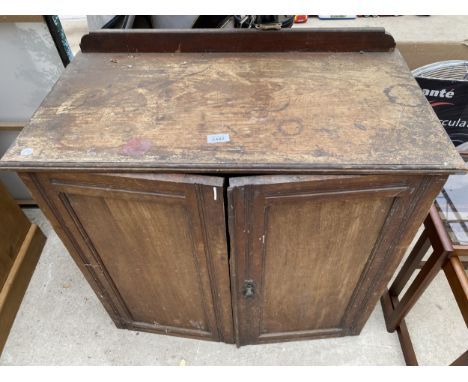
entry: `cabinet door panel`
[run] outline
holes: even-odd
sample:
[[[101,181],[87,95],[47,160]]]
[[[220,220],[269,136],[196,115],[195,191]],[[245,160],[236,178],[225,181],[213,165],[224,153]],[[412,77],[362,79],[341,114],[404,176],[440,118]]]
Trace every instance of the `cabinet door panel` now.
[[[404,177],[376,176],[266,176],[231,179],[228,193],[230,209],[231,265],[233,303],[235,310],[235,323],[239,344],[354,334],[354,325],[369,309],[358,312],[351,309],[366,291],[375,276],[378,281],[376,288],[381,288],[392,270],[385,268],[385,257],[395,255],[395,240],[404,215],[408,209],[410,195],[414,192],[417,182]],[[374,306],[379,296],[373,296],[365,302]]]
[[[97,292],[103,296],[112,307],[112,314],[123,327],[232,342],[233,341],[224,217],[223,178],[170,175],[124,175],[88,174],[84,175],[60,174],[37,174],[34,178],[45,194],[66,240],[70,245],[70,251],[77,254],[78,262],[99,284]]]
[[[392,198],[378,200],[357,197],[354,201],[338,199],[321,202],[310,200],[302,202],[277,199],[275,203],[267,204],[264,217],[266,223],[264,229],[265,240],[262,279],[263,297],[263,304],[260,334],[279,333],[286,331],[283,323],[287,322],[287,330],[292,332],[304,330],[339,329],[344,312],[366,263],[367,256],[375,245],[385,219],[392,205]]]

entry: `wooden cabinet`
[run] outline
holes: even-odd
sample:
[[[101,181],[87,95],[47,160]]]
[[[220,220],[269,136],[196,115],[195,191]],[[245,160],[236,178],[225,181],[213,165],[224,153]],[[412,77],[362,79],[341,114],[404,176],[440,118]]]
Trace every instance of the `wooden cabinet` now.
[[[119,174],[47,172],[20,174],[68,247],[75,260],[95,289],[117,326],[125,328],[229,342],[236,340],[239,345],[286,340],[338,336],[359,333],[396,267],[417,225],[444,181],[444,177],[369,175],[290,175],[235,177],[164,174]],[[225,222],[227,206],[228,229]]]
[[[96,33],[83,38],[82,53],[73,60],[22,134],[1,161],[2,168],[18,171],[118,327],[227,342],[239,345],[359,334],[448,175],[464,171],[464,166],[388,35],[379,30],[359,31],[291,31],[263,33],[257,31]],[[327,41],[333,52],[322,52]],[[234,52],[239,47],[250,53]]]

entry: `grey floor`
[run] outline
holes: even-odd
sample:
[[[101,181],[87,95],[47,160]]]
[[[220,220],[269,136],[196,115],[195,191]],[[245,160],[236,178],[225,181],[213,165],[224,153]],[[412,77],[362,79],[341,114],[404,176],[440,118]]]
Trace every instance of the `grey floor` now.
[[[386,331],[380,304],[376,307],[360,336],[262,345],[245,346],[239,349],[232,345],[172,337],[117,329],[108,316],[65,249],[39,210],[27,208],[26,212],[32,221],[37,222],[49,238],[47,242],[22,304],[0,360],[0,365],[405,365],[396,333],[391,334]],[[445,365],[457,358],[468,346],[468,332],[442,273],[425,293],[408,317],[408,324],[421,365]]]

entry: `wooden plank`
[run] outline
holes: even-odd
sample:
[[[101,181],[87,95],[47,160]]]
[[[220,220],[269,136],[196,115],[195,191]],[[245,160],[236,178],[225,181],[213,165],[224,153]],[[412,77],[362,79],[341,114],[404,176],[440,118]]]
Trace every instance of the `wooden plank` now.
[[[7,339],[10,329],[22,300],[23,296],[43,247],[45,241],[45,237],[36,225],[32,225],[13,199],[8,193],[4,187],[0,184],[0,277],[0,354]]]
[[[467,171],[465,166],[398,52],[385,53],[238,53],[176,54],[156,53],[134,54],[111,53],[78,54],[59,80],[29,123],[1,161],[1,167],[20,171],[41,169],[100,170],[104,169],[203,172],[225,171],[250,173],[284,171],[309,172],[360,172],[365,173],[388,172],[447,173]],[[208,135],[229,134],[229,141],[209,144]]]
[[[0,238],[0,291],[4,284],[20,250],[24,239],[29,229],[31,224],[27,218],[16,204],[14,200],[0,182]]]
[[[15,121],[0,121],[0,131],[20,131],[23,129],[27,122]]]
[[[397,41],[397,48],[402,54],[411,70],[436,62],[451,60],[468,60],[468,46],[462,40],[456,40],[456,36],[453,41],[431,41],[431,37],[425,34],[421,34],[418,36],[430,41]],[[432,28],[433,26],[426,25],[425,28]],[[419,29],[418,27],[413,30]]]
[[[343,28],[313,29],[286,29],[279,31],[259,31],[254,29],[220,30],[207,29],[179,30],[103,30],[83,35],[80,46],[82,53],[99,52],[153,53],[208,52],[353,52],[367,51],[378,52],[394,50],[395,44],[393,37],[385,33],[384,28]]]
[[[0,292],[0,355],[3,349],[24,295],[41,253],[46,239],[36,224],[32,224],[26,236],[3,287]]]
[[[43,16],[39,15],[0,15],[0,23],[2,22],[17,23],[30,23],[32,22],[37,23],[44,22],[44,20]]]

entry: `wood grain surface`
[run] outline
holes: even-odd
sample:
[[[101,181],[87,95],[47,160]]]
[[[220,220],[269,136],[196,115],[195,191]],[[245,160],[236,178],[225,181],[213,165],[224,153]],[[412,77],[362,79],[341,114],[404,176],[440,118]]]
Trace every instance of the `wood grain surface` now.
[[[15,201],[0,182],[0,268],[0,290],[1,290],[26,236],[31,225],[28,219],[17,205]]]
[[[385,33],[384,28],[308,28],[306,29],[285,29],[267,32],[254,29],[183,29],[157,30],[153,29],[139,30],[102,30],[94,31],[82,37],[80,48],[83,53],[94,52],[124,52],[128,53],[147,52],[169,53],[192,52],[286,52],[308,51],[333,52],[386,51],[394,50],[395,42],[392,36]]]
[[[54,226],[80,268],[118,326],[138,330],[228,342],[234,342],[229,285],[228,260],[224,214],[223,179],[218,177],[174,175],[41,173],[33,175],[22,174],[37,201]]]
[[[448,173],[467,170],[397,50],[385,53],[170,53],[121,54],[97,53],[78,54],[0,163],[2,167],[16,170],[57,169],[61,168],[87,170],[115,169],[202,172],[224,171],[245,172],[301,171],[310,172],[328,171],[389,172],[431,172]],[[207,143],[207,135],[229,133],[229,142]]]
[[[40,229],[36,224],[31,224],[17,255],[10,269],[4,284],[0,291],[0,354],[1,354],[19,309],[25,293],[43,249],[46,238]]]
[[[376,176],[292,176],[288,182],[283,175],[235,179],[228,190],[231,248],[231,288],[238,345],[300,339],[333,337],[359,333],[389,281],[416,229],[412,218],[421,214],[420,208],[425,209],[432,200],[417,200],[424,195],[418,177]],[[253,294],[245,296],[246,282],[253,286]],[[429,198],[435,197],[433,189]]]
[[[46,238],[37,225],[31,223],[0,182],[0,355],[5,344],[26,290],[42,251]]]

